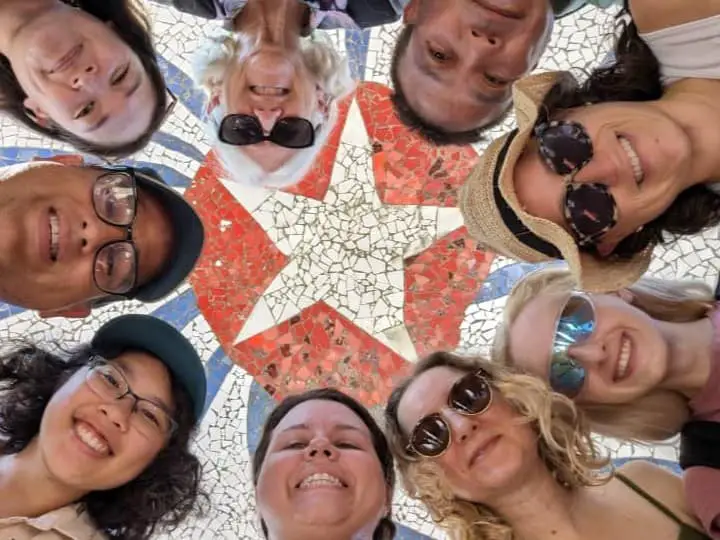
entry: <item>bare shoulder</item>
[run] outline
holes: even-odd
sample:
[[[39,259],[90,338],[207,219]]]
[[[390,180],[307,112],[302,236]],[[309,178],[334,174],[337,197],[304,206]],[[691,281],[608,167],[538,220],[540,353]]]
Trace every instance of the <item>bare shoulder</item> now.
[[[631,461],[618,468],[616,472],[621,474],[630,480],[648,494],[664,505],[686,523],[695,527],[701,527],[688,508],[685,496],[682,477],[648,461]]]
[[[720,15],[720,0],[629,0],[630,11],[640,33],[647,33],[710,17]]]

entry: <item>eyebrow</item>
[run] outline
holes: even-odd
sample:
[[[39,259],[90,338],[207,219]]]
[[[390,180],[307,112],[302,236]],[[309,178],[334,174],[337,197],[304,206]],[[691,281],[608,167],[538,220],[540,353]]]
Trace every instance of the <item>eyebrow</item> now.
[[[124,377],[128,378],[128,375],[131,379],[133,377],[134,371],[129,364],[122,359],[118,358],[113,360],[114,364],[119,367]],[[167,403],[162,399],[155,395],[148,396],[150,397],[141,396],[144,400],[149,401],[153,403],[158,406],[164,410],[169,414],[171,414],[171,409]],[[129,386],[131,384],[127,381]]]
[[[361,429],[359,427],[347,424],[338,424],[332,428],[332,431],[352,431],[361,432]],[[310,425],[303,423],[299,424],[296,424],[282,430],[282,433],[293,431],[308,430],[310,429]]]

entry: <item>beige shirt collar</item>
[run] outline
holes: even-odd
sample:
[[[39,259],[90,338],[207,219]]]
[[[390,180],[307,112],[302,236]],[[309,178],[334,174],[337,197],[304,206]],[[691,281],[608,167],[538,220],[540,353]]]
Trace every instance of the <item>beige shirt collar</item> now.
[[[85,512],[78,513],[79,505],[75,504],[58,509],[35,518],[19,517],[0,519],[0,540],[8,538],[16,538],[20,540],[30,540],[37,537],[42,538],[53,538],[53,536],[46,533],[57,533],[58,538],[73,540],[103,540],[107,538],[93,526],[87,513]]]

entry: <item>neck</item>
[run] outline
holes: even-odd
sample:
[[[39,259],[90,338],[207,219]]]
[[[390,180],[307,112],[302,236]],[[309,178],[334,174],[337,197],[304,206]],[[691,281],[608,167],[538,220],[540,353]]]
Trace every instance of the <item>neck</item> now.
[[[246,5],[233,21],[233,26],[235,31],[255,39],[259,43],[275,45],[287,49],[295,49],[299,47],[302,28],[307,11],[307,6],[298,0],[249,0]]]
[[[579,538],[580,534],[574,524],[573,512],[578,491],[570,491],[560,486],[544,465],[532,475],[523,478],[522,484],[511,490],[504,496],[497,497],[492,507],[512,527],[514,540],[557,540],[565,538]]]
[[[720,82],[697,79],[687,79],[673,84],[658,103],[661,109],[679,124],[689,139],[691,150],[688,174],[683,175],[684,189],[699,184],[717,182],[720,178],[720,152],[716,149],[720,148],[720,103],[715,99],[720,91]]]
[[[669,346],[668,353],[668,370],[665,378],[660,386],[666,389],[676,391],[691,399],[699,393],[706,384],[710,374],[712,355],[713,325],[708,317],[697,321],[688,323],[676,323],[658,322],[659,327]]]
[[[0,457],[0,519],[11,517],[36,517],[71,504],[83,497],[85,493],[68,487],[55,480],[45,466],[38,445],[38,441],[36,437],[27,447],[17,454],[6,455]]]
[[[58,2],[54,0],[5,0],[0,3],[0,54],[7,56],[14,38],[17,33],[28,23],[34,18],[58,5]]]

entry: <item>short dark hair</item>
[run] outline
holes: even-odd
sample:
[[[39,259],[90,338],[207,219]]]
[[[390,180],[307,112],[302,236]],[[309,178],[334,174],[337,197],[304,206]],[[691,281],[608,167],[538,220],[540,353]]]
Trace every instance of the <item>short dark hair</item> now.
[[[136,478],[126,484],[110,490],[91,492],[77,502],[86,511],[95,527],[110,538],[125,540],[147,540],[159,529],[172,531],[187,517],[201,508],[200,504],[206,496],[200,489],[201,464],[188,447],[195,423],[192,402],[184,389],[170,374],[173,397],[176,405],[175,418],[179,427],[151,464]],[[71,376],[90,362],[93,352],[89,345],[83,345],[64,356],[50,352],[30,343],[23,343],[0,355],[0,455],[11,455],[22,451],[38,434],[45,410],[52,396]]]
[[[42,126],[35,122],[23,104],[27,96],[18,81],[7,57],[0,55],[0,111],[5,113],[24,126],[47,137],[64,142],[83,152],[108,157],[123,157],[134,153],[145,147],[164,121],[168,103],[167,89],[155,53],[151,36],[149,20],[135,0],[78,0],[77,4],[80,9],[106,23],[112,23],[112,28],[118,35],[138,56],[149,78],[155,93],[156,104],[147,130],[138,139],[119,145],[105,146],[87,141],[63,129],[52,122],[47,126]]]
[[[506,119],[507,113],[502,115],[495,120],[484,126],[463,131],[455,132],[450,132],[425,120],[413,110],[407,100],[398,76],[399,63],[406,51],[414,29],[414,25],[408,24],[403,27],[396,43],[391,62],[390,75],[393,88],[391,99],[396,114],[402,123],[412,131],[417,133],[426,140],[438,146],[449,145],[464,145],[485,140],[483,134],[487,131],[500,124]]]
[[[286,398],[271,412],[265,423],[260,441],[253,457],[252,466],[253,484],[257,486],[258,479],[275,429],[285,416],[293,409],[304,402],[316,400],[332,401],[344,405],[357,415],[368,428],[376,454],[380,462],[386,483],[392,493],[395,486],[395,479],[394,459],[384,434],[372,416],[364,406],[351,397],[338,390],[331,388],[320,388]],[[389,516],[382,518],[375,530],[373,536],[373,540],[390,540],[395,537],[396,528]],[[268,530],[261,518],[261,525],[264,536],[268,539]]]
[[[540,122],[559,111],[594,104],[612,102],[639,102],[659,100],[664,93],[659,62],[648,45],[639,35],[635,23],[627,18],[627,11],[621,11],[618,16],[616,32],[618,36],[614,49],[616,61],[612,64],[594,69],[582,84],[569,73],[562,77],[548,92],[541,107]],[[664,243],[678,236],[695,234],[720,223],[720,196],[704,185],[694,185],[679,194],[665,212],[649,222],[640,230],[626,237],[618,244],[610,256],[620,259],[629,259],[651,246]],[[591,245],[580,249],[598,256],[596,246]]]

